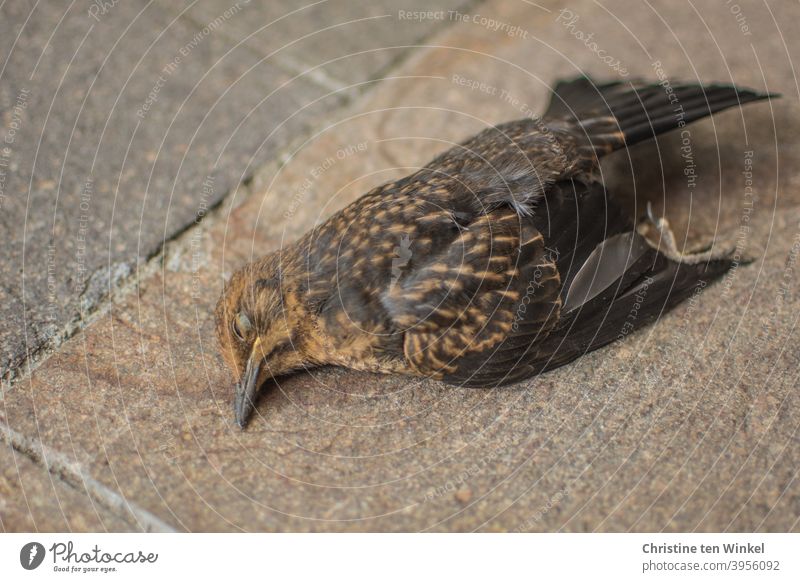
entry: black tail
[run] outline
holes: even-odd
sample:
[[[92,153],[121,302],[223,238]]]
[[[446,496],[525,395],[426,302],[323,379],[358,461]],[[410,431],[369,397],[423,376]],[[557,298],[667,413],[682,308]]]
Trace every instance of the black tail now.
[[[593,145],[604,145],[609,151],[632,145],[731,107],[779,96],[738,88],[732,85],[666,84],[648,84],[638,81],[597,84],[586,76],[571,80],[558,82],[544,118],[573,119],[582,125]]]

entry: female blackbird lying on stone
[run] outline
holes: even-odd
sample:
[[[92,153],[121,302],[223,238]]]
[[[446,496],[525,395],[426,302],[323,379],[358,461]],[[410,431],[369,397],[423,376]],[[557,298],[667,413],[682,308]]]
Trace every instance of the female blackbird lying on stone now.
[[[268,378],[312,366],[331,364],[362,370],[429,377],[460,386],[491,387],[516,382],[567,363],[622,336],[689,296],[699,282],[717,278],[732,264],[726,254],[681,254],[666,221],[649,215],[634,225],[598,179],[599,157],[725,109],[771,96],[726,85],[653,85],[618,82],[600,85],[581,78],[557,84],[550,106],[541,119],[522,119],[491,128],[447,151],[411,176],[375,188],[287,247],[255,261],[231,276],[216,309],[217,332],[223,356],[238,380],[235,395],[236,422],[243,427],[254,408],[255,390]],[[636,319],[628,317],[637,302]]]

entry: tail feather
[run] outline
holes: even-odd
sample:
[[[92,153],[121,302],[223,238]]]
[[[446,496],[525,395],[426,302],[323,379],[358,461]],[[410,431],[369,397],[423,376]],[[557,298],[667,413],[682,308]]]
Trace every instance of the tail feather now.
[[[641,142],[729,108],[778,96],[728,85],[714,84],[708,85],[692,84],[668,85],[643,83],[639,81],[596,84],[586,76],[574,80],[562,82],[556,86],[555,93],[545,114],[545,118],[570,119],[580,124],[592,145],[601,150],[611,151]]]

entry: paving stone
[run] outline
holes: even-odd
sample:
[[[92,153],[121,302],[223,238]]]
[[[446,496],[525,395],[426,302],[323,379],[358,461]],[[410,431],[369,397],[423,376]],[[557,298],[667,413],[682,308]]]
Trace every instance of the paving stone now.
[[[0,263],[2,318],[6,324],[0,330],[0,375],[12,374],[27,357],[53,345],[134,272],[137,263],[153,255],[164,242],[195,221],[243,179],[320,119],[320,115],[340,105],[342,97],[306,78],[301,79],[224,37],[225,19],[213,28],[198,28],[186,19],[175,20],[156,5],[138,1],[118,3],[93,17],[82,4],[63,9],[14,1],[3,4],[0,20],[4,67],[0,75],[0,221],[7,249]]]
[[[286,163],[267,166],[252,180],[250,197],[239,198],[168,251],[162,267],[40,366],[31,377],[5,394],[0,421],[51,446],[71,442],[64,455],[106,485],[179,529],[197,530],[778,531],[800,530],[798,380],[797,326],[800,301],[796,263],[800,254],[800,200],[798,196],[798,97],[790,66],[800,50],[791,36],[775,43],[778,27],[797,18],[797,5],[740,2],[754,33],[745,38],[725,6],[703,7],[702,21],[685,7],[662,1],[637,11],[621,0],[596,5],[588,0],[574,3],[575,25],[624,58],[629,74],[654,78],[651,62],[658,58],[671,77],[717,79],[727,63],[736,82],[784,93],[782,101],[752,106],[690,127],[699,183],[689,195],[679,137],[670,136],[607,163],[609,182],[628,198],[636,185],[635,213],[647,199],[665,212],[691,245],[732,233],[756,262],[740,265],[721,282],[711,285],[645,330],[534,380],[499,390],[454,389],[435,382],[375,376],[328,368],[287,377],[266,389],[248,431],[239,431],[232,422],[230,377],[216,352],[211,314],[223,277],[247,260],[283,245],[375,184],[408,173],[448,146],[485,126],[542,109],[554,80],[582,69],[608,79],[609,68],[560,21],[556,2],[481,4],[479,16],[524,27],[529,37],[495,32],[471,19],[447,30],[395,72],[398,76],[352,105],[348,115],[302,144]],[[745,151],[753,150],[753,213],[744,189]],[[480,81],[512,98],[465,88],[452,75]],[[664,172],[649,169],[659,159]]]
[[[182,3],[163,1],[164,8],[190,19],[199,26],[207,25],[233,6],[240,5],[244,8],[230,19],[226,32],[234,41],[246,43],[266,57],[273,58],[293,70],[306,74],[327,86],[338,88],[375,79],[415,47],[424,43],[433,32],[456,22],[455,15],[463,13],[471,5],[475,4],[475,0],[409,0],[399,3],[383,0],[376,2],[353,2],[345,0],[327,0],[311,3],[298,3],[291,0],[280,0],[276,2],[244,2],[234,3],[229,0],[202,0]]]
[[[40,465],[4,444],[0,449],[0,524],[3,532],[52,532],[69,531],[74,532],[97,531],[132,531],[132,525],[92,502],[88,496],[67,484]]]

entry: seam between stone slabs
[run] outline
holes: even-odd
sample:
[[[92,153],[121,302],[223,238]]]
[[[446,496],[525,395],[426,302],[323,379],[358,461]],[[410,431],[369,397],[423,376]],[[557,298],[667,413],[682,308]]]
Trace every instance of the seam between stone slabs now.
[[[384,65],[380,67],[368,78],[362,80],[360,84],[365,87],[369,86],[368,81],[379,81],[389,72],[410,59],[418,44],[427,44],[429,40],[439,35],[443,34],[459,22],[450,20],[445,26],[432,28],[429,32],[421,35],[403,50]],[[301,60],[297,60],[283,55],[276,55],[276,62],[293,71],[297,74],[308,76],[319,84],[331,83],[331,89],[340,89],[351,84],[329,75],[318,67],[312,67]],[[464,4],[458,8],[469,12],[479,5],[485,4],[488,0],[465,0]],[[258,54],[262,54],[252,47],[248,47]],[[185,18],[192,20],[193,24],[198,25],[189,16]]]
[[[352,84],[330,75],[317,65],[313,67],[302,60],[277,53],[272,58],[274,65],[288,73],[309,79],[318,85],[333,91],[340,91]],[[368,81],[378,81],[390,71],[396,68],[404,62],[409,59],[415,48],[414,44],[425,44],[430,39],[445,32],[458,23],[451,20],[444,26],[431,28],[428,32],[421,35],[403,50],[384,65],[380,67],[368,78],[358,83],[362,86],[369,86]],[[233,35],[221,28],[217,33],[222,37],[238,46],[242,46],[262,60],[267,60],[267,55],[253,46],[248,40],[254,35],[249,35],[244,40]],[[183,12],[179,17],[195,28],[202,29],[205,25],[187,12]],[[487,0],[465,0],[460,10],[470,11],[479,5],[485,4]],[[344,100],[343,106],[348,104],[349,96],[343,94]],[[366,91],[369,89],[356,89],[356,92]]]
[[[110,279],[110,291],[102,296],[100,300],[84,308],[80,306],[77,314],[49,339],[31,348],[16,368],[7,370],[2,380],[4,385],[0,391],[0,403],[4,394],[20,381],[29,376],[65,343],[77,335],[84,329],[107,314],[115,302],[126,297],[129,293],[137,288],[140,280],[148,279],[162,263],[166,248],[181,237],[196,224],[193,220],[162,241],[154,252],[140,261],[120,262],[97,268],[87,278],[87,288],[79,295],[79,300],[87,293],[89,283],[95,276],[107,270],[112,270],[115,265],[125,265],[128,269],[128,273],[122,277],[115,280],[112,275]],[[229,192],[210,208],[209,212],[216,209],[228,199]],[[128,267],[132,262],[134,266]]]
[[[376,81],[381,79],[391,71],[411,59],[413,54],[417,54],[431,50],[430,47],[420,45],[436,44],[428,42],[437,36],[442,35],[458,24],[458,21],[449,20],[446,26],[433,28],[427,33],[412,41],[413,44],[408,46],[396,56],[392,58],[383,66],[378,68],[371,79],[367,79],[367,81]],[[467,13],[480,5],[486,4],[489,0],[466,0],[463,5],[459,7],[459,11],[463,10]]]
[[[147,510],[142,508],[93,478],[79,463],[72,461],[63,454],[44,444],[40,440],[27,437],[0,422],[0,440],[4,440],[14,449],[32,460],[37,464],[43,465],[55,478],[80,493],[88,496],[90,500],[129,524],[138,526],[146,532],[175,532],[176,529]]]
[[[28,377],[65,343],[98,320],[107,315],[113,305],[137,289],[140,282],[150,279],[164,263],[167,254],[176,248],[181,248],[195,227],[212,225],[224,206],[236,192],[243,193],[243,199],[249,196],[249,186],[253,179],[251,175],[232,188],[211,205],[203,216],[189,222],[161,241],[157,249],[140,261],[130,261],[135,263],[126,276],[112,282],[110,291],[99,300],[85,309],[81,307],[79,313],[68,322],[50,339],[32,348],[16,369],[8,370],[0,388],[0,403],[4,398],[4,394],[19,382]],[[94,269],[87,279],[87,284],[95,275],[113,267],[113,264]],[[127,261],[115,264],[128,265]],[[82,293],[81,297],[87,292],[86,288]],[[27,365],[27,370],[22,371]]]
[[[0,404],[7,390],[28,377],[66,342],[76,336],[84,329],[108,314],[114,304],[138,289],[140,283],[148,280],[167,264],[169,255],[175,252],[179,253],[191,244],[191,236],[200,224],[211,228],[224,214],[224,207],[234,194],[242,194],[242,200],[249,196],[249,186],[253,179],[251,175],[231,189],[207,210],[202,218],[188,223],[162,242],[157,250],[134,267],[122,284],[112,288],[110,294],[90,308],[91,312],[84,316],[83,310],[56,335],[55,339],[38,346],[32,354],[43,354],[34,361],[30,356],[18,367],[28,366],[28,373],[0,386]],[[0,421],[0,441],[4,440],[19,453],[24,455],[38,465],[42,465],[65,484],[85,495],[124,521],[131,523],[130,516],[146,531],[176,531],[173,527],[151,513],[139,507],[92,477],[76,462],[70,460],[56,449],[43,443],[40,439],[28,437]],[[101,267],[96,272],[108,267]]]
[[[346,83],[332,77],[320,70],[309,72],[310,68],[292,58],[276,54],[272,59],[272,64],[285,72],[294,76],[299,75],[306,77],[318,85],[332,91],[339,91],[345,87]],[[252,34],[246,38],[242,39],[228,33],[223,28],[218,30],[219,36],[232,43],[234,47],[239,46],[250,52],[261,61],[267,60],[267,56],[261,51],[252,46],[249,40]],[[205,25],[186,12],[182,12],[178,17],[197,30],[203,29]]]

